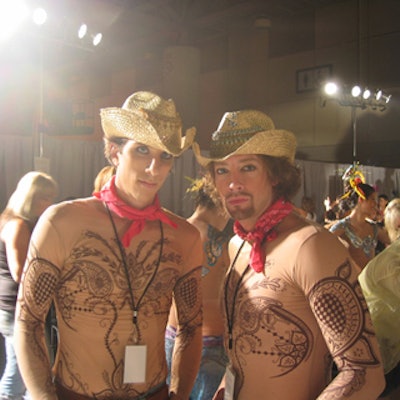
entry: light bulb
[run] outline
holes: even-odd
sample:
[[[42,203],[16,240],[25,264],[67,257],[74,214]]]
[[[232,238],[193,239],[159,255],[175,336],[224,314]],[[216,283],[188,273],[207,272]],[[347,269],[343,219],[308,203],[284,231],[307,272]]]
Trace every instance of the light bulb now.
[[[325,85],[324,90],[326,94],[331,96],[337,93],[338,90],[338,86],[333,82],[329,82]]]
[[[361,90],[360,86],[357,86],[357,85],[352,88],[351,93],[353,97],[357,97],[361,94]]]

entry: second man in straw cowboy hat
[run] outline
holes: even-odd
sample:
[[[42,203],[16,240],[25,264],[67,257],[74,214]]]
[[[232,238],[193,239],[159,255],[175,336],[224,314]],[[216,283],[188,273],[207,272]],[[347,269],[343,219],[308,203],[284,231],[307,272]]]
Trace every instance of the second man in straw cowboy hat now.
[[[209,158],[202,155],[198,145],[194,143],[194,150],[199,163],[208,169],[228,211],[235,220],[234,228],[236,235],[232,238],[229,249],[231,264],[226,277],[223,293],[223,305],[225,313],[225,343],[230,364],[215,398],[240,400],[259,399],[288,400],[336,399],[376,399],[384,386],[380,356],[367,307],[357,284],[357,271],[344,246],[329,232],[293,212],[290,200],[300,186],[300,172],[294,164],[296,141],[292,132],[275,129],[272,119],[256,109],[225,113],[216,132],[212,133]],[[332,357],[338,368],[338,376],[331,381]]]
[[[194,383],[201,356],[202,307],[201,280],[202,248],[199,231],[183,219],[160,207],[157,194],[171,170],[175,158],[191,145],[195,132],[192,127],[183,138],[181,133],[182,123],[172,100],[165,100],[151,92],[136,92],[127,99],[122,108],[114,107],[101,110],[101,120],[104,133],[106,156],[116,169],[115,174],[93,197],[62,203],[53,207],[41,218],[33,235],[19,295],[16,323],[16,347],[23,377],[33,399],[83,400],[92,399],[122,400],[127,399],[187,399]],[[164,347],[164,334],[173,297],[176,305],[178,320],[178,333],[170,388],[166,386],[167,368]],[[59,335],[58,351],[52,374],[44,338],[45,317],[53,300],[56,306]]]

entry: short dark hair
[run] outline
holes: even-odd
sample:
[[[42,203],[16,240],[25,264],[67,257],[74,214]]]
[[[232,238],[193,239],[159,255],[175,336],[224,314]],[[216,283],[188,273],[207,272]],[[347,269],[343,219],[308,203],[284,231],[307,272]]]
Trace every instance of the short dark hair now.
[[[360,183],[356,185],[358,190],[352,188],[348,189],[350,190],[350,195],[347,197],[343,199],[345,204],[351,209],[353,209],[357,204],[359,197],[360,199],[360,194],[357,192],[361,192],[365,197],[365,199],[368,199],[372,194],[376,192],[376,191],[371,185],[364,183]]]
[[[378,199],[382,199],[381,198],[389,202],[389,197],[385,194],[379,194],[378,197]]]

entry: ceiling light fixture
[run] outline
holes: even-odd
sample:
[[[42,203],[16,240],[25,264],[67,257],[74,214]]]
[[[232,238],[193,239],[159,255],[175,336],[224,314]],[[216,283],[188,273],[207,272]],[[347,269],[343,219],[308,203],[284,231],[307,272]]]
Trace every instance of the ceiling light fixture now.
[[[86,36],[88,28],[86,24],[84,23],[79,27],[78,34],[79,39],[82,39]]]
[[[94,46],[98,46],[102,40],[102,33],[97,33],[93,35],[92,36],[92,43]]]

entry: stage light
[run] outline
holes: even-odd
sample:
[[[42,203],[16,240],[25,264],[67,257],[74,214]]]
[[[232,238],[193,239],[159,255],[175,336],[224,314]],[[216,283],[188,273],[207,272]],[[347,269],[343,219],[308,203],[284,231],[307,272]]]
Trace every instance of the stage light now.
[[[382,100],[384,100],[386,104],[390,102],[389,101],[391,100],[392,95],[384,95],[383,93],[382,98]]]
[[[383,89],[371,89],[357,85],[352,86],[346,85],[337,85],[332,82],[330,82],[321,87],[323,94],[320,103],[324,107],[326,103],[326,100],[331,99],[336,100],[341,105],[364,109],[370,108],[373,110],[385,111],[389,102],[391,99],[391,95],[385,93]]]
[[[338,87],[336,83],[332,82],[329,82],[325,84],[324,89],[325,93],[330,96],[331,96],[335,95],[338,91]]]
[[[16,1],[5,2],[7,1],[0,1],[0,41],[7,39],[13,35],[18,29],[22,23],[28,16],[28,9],[25,4],[21,1],[14,0]]]
[[[78,35],[79,39],[83,39],[87,33],[88,28],[86,24],[83,23],[79,28],[78,33]]]
[[[369,89],[365,89],[362,96],[365,100],[369,99],[371,95],[371,91]]]
[[[32,19],[35,24],[41,26],[39,25],[43,25],[46,22],[47,18],[47,11],[42,8],[39,8],[35,9],[32,15]]]
[[[100,43],[102,39],[102,34],[100,33],[98,33],[92,36],[92,43],[94,46],[98,46]]]
[[[361,92],[361,90],[360,86],[356,85],[355,87],[354,85],[351,91],[352,96],[355,97],[356,97],[360,96]]]

